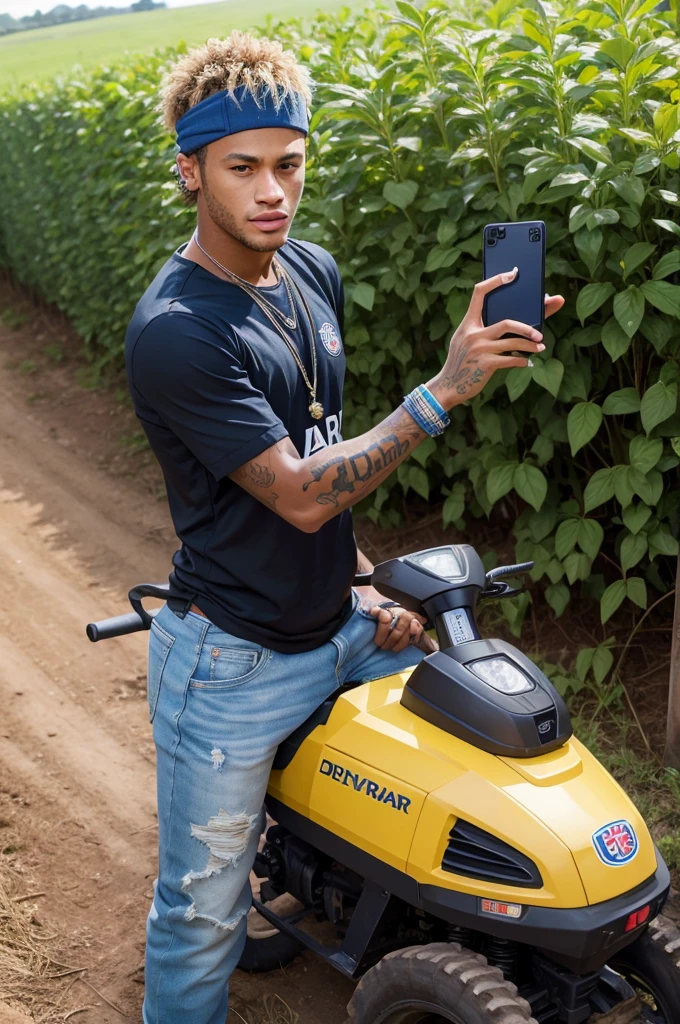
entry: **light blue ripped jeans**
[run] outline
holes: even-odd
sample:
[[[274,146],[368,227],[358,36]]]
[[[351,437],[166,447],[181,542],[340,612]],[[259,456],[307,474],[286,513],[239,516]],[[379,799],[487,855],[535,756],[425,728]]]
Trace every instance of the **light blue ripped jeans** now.
[[[157,758],[159,841],[159,875],[147,924],[144,1024],[224,1024],[228,1007],[228,979],[240,959],[246,937],[246,916],[251,904],[249,876],[264,823],[263,801],[276,748],[339,686],[348,681],[365,681],[397,672],[417,663],[425,655],[412,647],[398,654],[375,647],[375,620],[360,610],[355,594],[354,611],[345,626],[324,646],[303,654],[281,654],[223,632],[205,618],[189,610],[183,618],[164,604],[150,630],[148,694]]]

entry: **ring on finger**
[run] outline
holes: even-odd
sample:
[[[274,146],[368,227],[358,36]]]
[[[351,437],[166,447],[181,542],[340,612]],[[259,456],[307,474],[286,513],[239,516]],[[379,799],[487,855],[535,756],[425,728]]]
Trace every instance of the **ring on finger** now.
[[[395,628],[399,621],[399,615],[393,612],[391,622],[388,628],[388,633],[391,633]]]

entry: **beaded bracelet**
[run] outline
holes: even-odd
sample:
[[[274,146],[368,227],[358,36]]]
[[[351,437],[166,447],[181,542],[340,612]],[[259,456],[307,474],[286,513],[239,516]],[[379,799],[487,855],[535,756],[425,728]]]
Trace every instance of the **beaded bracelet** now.
[[[430,436],[437,436],[444,432],[450,423],[450,417],[432,393],[425,385],[421,384],[405,397],[403,404],[406,410],[413,418],[419,427]]]

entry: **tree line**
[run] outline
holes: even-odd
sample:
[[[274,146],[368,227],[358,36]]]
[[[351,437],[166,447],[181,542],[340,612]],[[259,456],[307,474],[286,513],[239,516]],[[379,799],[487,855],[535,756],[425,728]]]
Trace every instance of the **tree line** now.
[[[125,8],[108,6],[103,6],[92,8],[84,4],[73,7],[66,4],[60,4],[46,12],[41,12],[38,8],[33,14],[16,19],[6,13],[0,13],[0,36],[16,32],[105,16],[152,10],[167,7],[166,1],[156,2],[154,0],[135,0],[130,6]]]

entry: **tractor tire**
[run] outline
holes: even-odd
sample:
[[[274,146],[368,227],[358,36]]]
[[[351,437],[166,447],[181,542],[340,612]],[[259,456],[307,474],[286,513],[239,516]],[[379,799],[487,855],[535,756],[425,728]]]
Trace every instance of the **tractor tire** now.
[[[660,916],[653,921],[648,930],[629,946],[617,953],[608,966],[619,973],[636,991],[641,1001],[648,1007],[648,1019],[657,1024],[674,1024],[678,1019],[678,1008],[680,1004],[680,929],[667,918]]]
[[[529,1003],[519,996],[515,985],[504,978],[500,969],[490,966],[485,957],[455,943],[436,943],[405,948],[389,954],[366,973],[359,983],[348,1006],[351,1024],[439,1024],[445,1022],[456,1024],[536,1024]]]

